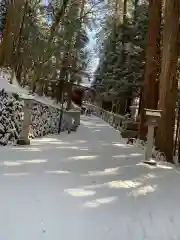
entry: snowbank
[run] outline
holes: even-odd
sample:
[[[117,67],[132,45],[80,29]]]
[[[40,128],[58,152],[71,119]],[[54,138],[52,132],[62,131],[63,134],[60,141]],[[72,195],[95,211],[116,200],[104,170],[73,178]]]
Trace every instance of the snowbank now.
[[[4,89],[7,93],[13,93],[17,94],[21,97],[23,98],[30,97],[34,99],[34,100],[38,102],[55,108],[60,109],[60,105],[55,103],[54,100],[48,98],[44,96],[41,97],[35,94],[31,95],[28,90],[29,89],[22,88],[17,81],[15,76],[13,76],[12,84],[10,84],[11,74],[9,70],[5,69],[1,69],[0,72],[0,89]]]
[[[20,95],[23,94],[23,95],[26,94],[28,95],[28,91],[27,90],[22,88],[23,87],[18,86],[18,84],[14,76],[13,80],[13,84],[8,83],[10,82],[11,75],[9,71],[7,70],[0,70],[0,89],[4,89],[7,93],[16,93]]]

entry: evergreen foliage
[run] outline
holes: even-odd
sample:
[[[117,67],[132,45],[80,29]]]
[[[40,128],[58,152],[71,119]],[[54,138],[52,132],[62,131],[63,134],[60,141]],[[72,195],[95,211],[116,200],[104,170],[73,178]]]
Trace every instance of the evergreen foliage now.
[[[136,19],[133,14],[132,16],[127,18],[126,24],[122,23],[117,25],[115,21],[112,21],[110,24],[107,20],[107,31],[108,35],[103,42],[102,52],[100,54],[100,60],[99,65],[96,71],[95,76],[94,84],[101,84],[101,91],[108,94],[110,98],[114,96],[118,99],[121,95],[131,96],[132,92],[139,91],[143,81],[144,74],[145,58],[146,38],[148,26],[148,5],[145,3],[142,4],[138,5],[134,11],[136,11]]]

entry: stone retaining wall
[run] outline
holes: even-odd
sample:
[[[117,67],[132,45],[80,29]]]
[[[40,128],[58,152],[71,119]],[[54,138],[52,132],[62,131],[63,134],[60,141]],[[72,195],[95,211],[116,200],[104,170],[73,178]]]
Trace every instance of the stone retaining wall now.
[[[31,117],[30,136],[33,137],[37,137],[44,136],[48,134],[56,134],[58,130],[59,120],[59,109],[54,108],[43,104],[38,102],[33,102],[32,104]]]
[[[19,99],[18,95],[14,94],[7,94],[4,90],[0,90],[0,145],[5,145],[15,143],[19,138],[22,127],[23,113],[23,101]],[[48,134],[56,134],[58,130],[59,118],[60,110],[56,108],[32,100],[31,113],[31,123],[29,132],[29,136],[32,138],[37,137],[44,136]],[[63,117],[62,124],[62,130],[64,130],[66,126],[66,121]]]

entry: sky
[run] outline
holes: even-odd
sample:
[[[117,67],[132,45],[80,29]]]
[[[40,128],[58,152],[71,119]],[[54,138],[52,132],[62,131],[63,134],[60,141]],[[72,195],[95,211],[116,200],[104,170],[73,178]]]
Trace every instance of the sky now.
[[[48,6],[49,0],[43,0],[44,5],[47,6]]]
[[[96,45],[96,39],[94,37],[96,33],[96,31],[89,31],[88,35],[89,37],[89,42],[88,46],[87,46],[89,50],[90,50],[92,55],[92,59],[90,63],[90,67],[92,74],[95,71],[97,67],[99,62],[99,58],[98,58],[96,53],[95,53],[94,49]]]

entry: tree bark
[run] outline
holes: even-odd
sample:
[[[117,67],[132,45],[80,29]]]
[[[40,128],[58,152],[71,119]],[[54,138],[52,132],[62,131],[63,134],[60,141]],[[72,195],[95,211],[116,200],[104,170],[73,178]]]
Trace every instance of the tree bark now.
[[[68,6],[68,2],[69,4],[70,0],[63,0],[62,6],[56,14],[53,21],[51,28],[51,31],[49,41],[51,41],[54,35],[54,33],[60,22],[62,18],[63,17],[66,10]]]
[[[6,18],[5,29],[4,28],[2,43],[0,47],[0,65],[4,65],[11,66],[12,62],[12,58],[17,41],[20,27],[20,25],[22,21],[23,13],[22,9],[24,5],[25,1],[23,0],[16,0],[8,4],[8,6]]]
[[[136,24],[137,16],[137,8],[139,1],[140,0],[135,0],[134,3],[134,21]]]
[[[142,95],[141,108],[141,119],[140,134],[140,138],[143,139],[145,138],[144,134],[146,133],[145,126],[145,115],[144,108],[155,109],[157,109],[158,101],[158,88],[159,82],[158,78],[160,70],[160,56],[161,26],[161,0],[149,0],[148,21],[149,28],[148,29],[148,38],[147,40],[146,59],[145,75]]]
[[[127,25],[127,4],[128,0],[124,0],[123,7],[123,18],[122,33],[122,51],[121,60],[121,64],[125,64],[124,63],[126,59],[125,58],[125,46],[126,48],[125,43],[125,32]]]
[[[165,153],[167,160],[173,162],[173,150],[174,136],[175,114],[176,97],[177,87],[178,82],[176,76],[177,68],[177,64],[179,52],[178,39],[179,41],[179,28],[180,6],[180,0],[166,0],[165,9],[165,18],[163,36],[163,48],[161,69],[160,80],[160,90],[159,109],[162,110],[162,116],[158,128],[156,139],[156,143],[160,150]]]
[[[72,2],[72,8],[73,6],[74,5],[79,7],[79,17],[80,21],[79,24],[79,28],[73,33],[71,43],[68,50],[69,52],[68,56],[71,62],[71,71],[69,71],[71,77],[70,78],[71,85],[75,80],[73,74],[73,70],[74,72],[77,68],[77,64],[78,54],[77,50],[73,55],[73,50],[74,46],[78,41],[80,37],[81,29],[83,21],[83,17],[85,8],[86,0],[82,0],[78,2],[75,0],[76,1]],[[67,109],[70,109],[71,105],[72,93],[72,85],[71,88],[69,90],[67,105]]]
[[[180,118],[180,107],[178,102],[178,106],[177,119],[177,123],[175,136],[174,151],[173,150],[174,157],[176,154],[177,145],[179,137],[179,132]]]

